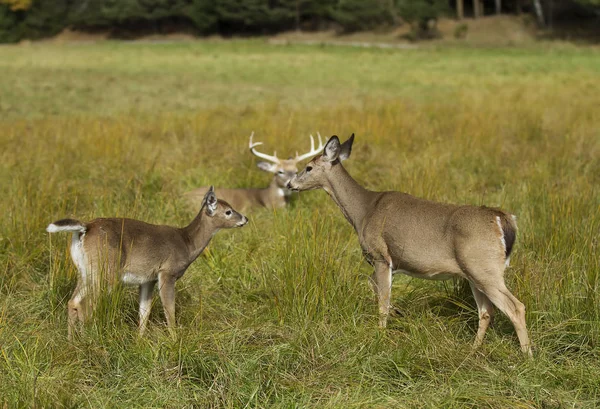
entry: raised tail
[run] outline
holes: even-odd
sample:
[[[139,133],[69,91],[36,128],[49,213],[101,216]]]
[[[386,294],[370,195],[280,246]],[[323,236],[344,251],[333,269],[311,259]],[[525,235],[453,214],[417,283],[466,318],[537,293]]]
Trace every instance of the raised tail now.
[[[87,229],[85,225],[81,222],[77,220],[71,219],[62,219],[52,223],[48,225],[46,231],[50,233],[54,233],[64,231],[70,232],[85,233]]]

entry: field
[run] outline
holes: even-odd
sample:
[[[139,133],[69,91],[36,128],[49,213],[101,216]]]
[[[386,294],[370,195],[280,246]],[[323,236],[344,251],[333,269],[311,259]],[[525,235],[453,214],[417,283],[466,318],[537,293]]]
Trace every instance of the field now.
[[[352,47],[270,46],[259,40],[166,43],[39,44],[0,47],[0,213],[0,406],[7,408],[101,407],[164,408],[205,407],[343,408],[426,407],[433,408],[590,408],[600,406],[600,50],[549,44],[516,48],[425,48],[410,50],[357,49]],[[194,215],[183,205],[181,194],[197,186],[267,186],[270,176],[256,168],[257,160],[248,153],[247,144],[251,130],[269,153],[276,149],[281,158],[309,148],[308,134],[357,136],[347,170],[372,190],[399,190],[434,200],[465,204],[500,206],[518,216],[519,235],[506,277],[509,288],[527,306],[527,321],[534,348],[534,360],[522,357],[511,321],[499,313],[480,350],[470,350],[479,319],[468,286],[459,281],[439,282],[395,276],[391,300],[397,311],[386,330],[377,329],[377,308],[367,281],[372,269],[363,259],[355,233],[325,191],[302,192],[286,210],[249,212],[250,224],[242,229],[220,232],[177,284],[177,331],[170,336],[157,294],[146,337],[137,337],[137,290],[122,287],[103,296],[94,319],[68,343],[66,304],[75,286],[76,274],[68,253],[68,234],[47,235],[46,224],[66,216],[86,220],[101,216],[126,216],[159,224],[186,225]]]

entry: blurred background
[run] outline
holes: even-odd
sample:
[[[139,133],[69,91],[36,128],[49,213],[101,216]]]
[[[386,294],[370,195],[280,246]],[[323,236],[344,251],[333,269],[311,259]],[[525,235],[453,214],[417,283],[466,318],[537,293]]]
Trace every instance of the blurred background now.
[[[399,38],[411,41],[447,37],[462,39],[469,38],[472,27],[480,37],[482,31],[495,31],[498,36],[513,41],[518,33],[524,36],[598,40],[600,29],[600,0],[215,0],[0,0],[0,42],[17,42],[22,40],[46,38],[66,32],[78,32],[113,38],[133,38],[157,34],[187,34],[191,36],[223,35],[230,36],[271,35],[284,32],[319,32],[350,33],[369,30],[390,34],[390,38]],[[487,18],[491,16],[510,16],[510,21]]]

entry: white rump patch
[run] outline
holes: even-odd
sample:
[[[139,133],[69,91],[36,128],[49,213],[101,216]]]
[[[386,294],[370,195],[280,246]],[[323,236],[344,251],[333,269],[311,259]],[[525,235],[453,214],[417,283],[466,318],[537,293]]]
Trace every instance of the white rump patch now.
[[[79,234],[79,232],[75,232],[72,237],[72,241],[70,249],[72,259],[81,276],[82,282],[85,288],[87,277],[87,265],[85,252],[83,246],[83,242],[84,234]]]
[[[84,226],[80,225],[58,226],[53,223],[52,223],[47,227],[46,231],[50,233],[52,233],[64,231],[75,232],[83,233],[87,230]]]
[[[500,216],[496,216],[496,220],[499,227],[500,233],[500,238],[505,254],[506,252],[506,244],[504,236],[504,232],[502,228]]]

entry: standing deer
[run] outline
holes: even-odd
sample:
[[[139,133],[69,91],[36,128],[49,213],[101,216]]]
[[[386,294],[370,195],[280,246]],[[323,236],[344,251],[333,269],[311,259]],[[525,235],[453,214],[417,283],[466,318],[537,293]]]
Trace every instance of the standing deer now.
[[[401,272],[414,277],[429,279],[466,278],[470,285],[479,311],[479,326],[473,347],[480,346],[493,315],[495,306],[508,316],[516,329],[522,351],[531,357],[531,352],[525,319],[525,307],[507,288],[503,277],[516,237],[517,226],[514,216],[501,210],[487,207],[462,206],[433,202],[399,192],[374,192],[361,187],[348,173],[341,163],[350,156],[354,139],[353,135],[341,145],[337,136],[332,136],[325,145],[323,154],[315,158],[287,184],[291,190],[300,191],[322,188],[329,194],[356,231],[366,259],[375,269],[369,281],[378,299],[380,317],[378,326],[385,327],[389,313],[392,279],[393,272]]]
[[[233,206],[241,211],[245,210],[251,207],[284,208],[287,205],[291,192],[287,187],[287,183],[298,171],[297,164],[301,161],[313,156],[321,151],[323,147],[320,134],[318,134],[319,146],[315,149],[313,136],[310,135],[311,143],[311,147],[310,151],[302,155],[296,153],[296,157],[285,160],[277,158],[276,152],[272,156],[257,151],[256,147],[263,144],[260,142],[253,142],[254,131],[250,136],[249,147],[250,151],[256,156],[270,162],[259,162],[257,165],[260,169],[275,174],[268,187],[264,188],[217,188],[218,195],[223,198]],[[184,194],[189,204],[196,207],[209,187],[201,187]]]
[[[175,326],[175,283],[184,273],[188,267],[201,253],[208,244],[215,233],[224,228],[242,227],[248,222],[247,218],[236,211],[226,201],[218,200],[211,185],[203,200],[199,212],[188,226],[180,228],[163,225],[155,225],[136,220],[123,218],[99,218],[86,223],[71,219],[58,220],[47,227],[49,233],[64,231],[73,232],[70,249],[71,257],[79,273],[77,285],[68,305],[68,337],[72,338],[74,328],[77,322],[85,320],[87,315],[85,305],[94,309],[99,286],[104,282],[113,283],[118,279],[126,284],[139,285],[139,326],[140,336],[145,332],[150,311],[154,285],[158,282],[160,296],[169,329]]]

